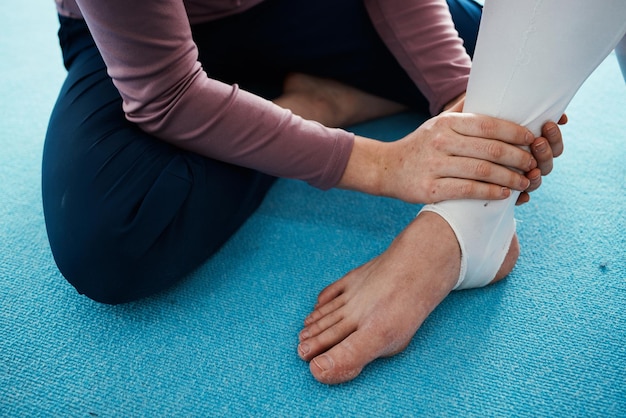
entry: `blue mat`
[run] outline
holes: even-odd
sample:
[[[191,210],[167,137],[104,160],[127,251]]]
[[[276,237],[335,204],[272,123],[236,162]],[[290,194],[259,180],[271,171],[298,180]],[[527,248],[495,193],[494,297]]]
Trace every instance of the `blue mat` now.
[[[418,207],[391,200],[342,191],[321,192],[296,181],[279,181],[257,213],[220,252],[180,285],[156,297],[119,307],[102,306],[78,295],[56,270],[47,242],[40,200],[40,160],[47,119],[64,75],[55,36],[56,18],[51,0],[13,2],[0,29],[0,400],[0,416],[40,416],[105,417],[142,416],[626,416],[626,146],[626,90],[614,56],[610,56],[583,86],[568,111],[571,121],[565,128],[566,152],[530,203],[516,211],[523,254],[509,279],[489,288],[454,293],[431,315],[403,354],[371,364],[356,381],[331,388],[316,382],[296,354],[297,333],[319,290],[382,251],[417,212]],[[394,140],[420,123],[417,116],[406,114],[356,127],[362,134]]]

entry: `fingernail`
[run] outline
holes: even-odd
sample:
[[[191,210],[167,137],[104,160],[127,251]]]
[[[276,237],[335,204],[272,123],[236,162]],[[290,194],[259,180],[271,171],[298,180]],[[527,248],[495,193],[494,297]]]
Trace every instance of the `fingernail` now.
[[[535,151],[539,153],[541,153],[545,152],[547,148],[547,144],[545,142],[541,142],[535,146]]]
[[[550,136],[554,136],[558,133],[557,128],[555,125],[550,125],[547,129],[547,134]]]
[[[525,141],[529,144],[530,144],[534,141],[535,137],[534,136],[531,132],[527,131],[525,135]]]
[[[501,196],[504,197],[508,197],[509,195],[509,189],[505,187],[504,186],[501,190]]]
[[[307,354],[310,350],[310,347],[306,344],[304,343],[302,343],[298,345],[298,351],[303,355]]]
[[[333,362],[331,358],[326,355],[322,355],[313,359],[313,361],[322,371],[326,371],[332,368],[333,366]]]

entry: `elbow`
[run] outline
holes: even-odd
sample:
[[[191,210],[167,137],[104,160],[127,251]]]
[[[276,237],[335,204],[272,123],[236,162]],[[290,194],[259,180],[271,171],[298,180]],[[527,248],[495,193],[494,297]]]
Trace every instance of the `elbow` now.
[[[124,111],[126,119],[143,131],[158,138],[167,138],[169,133],[168,131],[172,124],[171,120],[172,110],[172,105],[164,101],[156,101],[136,102],[129,104],[124,101]]]
[[[139,127],[142,131],[162,139],[175,140],[177,131],[176,127],[185,126],[185,114],[192,114],[197,88],[196,84],[200,81],[198,72],[192,72],[184,77],[180,77],[179,81],[172,85],[166,86],[161,82],[154,82],[143,86],[139,89],[122,93],[124,114],[127,120]]]

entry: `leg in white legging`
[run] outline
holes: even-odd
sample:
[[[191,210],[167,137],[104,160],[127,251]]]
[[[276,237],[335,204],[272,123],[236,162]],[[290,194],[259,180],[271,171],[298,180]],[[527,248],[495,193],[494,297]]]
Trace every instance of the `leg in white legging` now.
[[[583,82],[620,41],[626,32],[626,2],[622,0],[492,0],[488,0],[485,5],[464,108],[465,112],[485,114],[512,121],[529,128],[536,136],[540,136],[541,126],[548,121],[557,121]],[[519,191],[504,201],[486,201],[466,200],[448,201],[426,206],[421,210],[435,212],[444,218],[454,230],[461,249],[461,269],[456,289],[479,287],[488,284],[495,276],[506,255],[515,232],[514,207]]]
[[[508,246],[514,233],[513,212],[514,197],[508,202],[449,202],[430,207],[397,236],[386,251],[367,263],[353,270],[322,291],[299,336],[298,355],[310,363],[311,374],[324,383],[339,383],[356,377],[365,365],[377,358],[396,354],[403,350],[426,318],[456,284],[462,260],[461,288],[485,284],[493,278],[505,257],[497,278],[511,270],[514,248],[506,258]],[[595,39],[599,30],[606,35],[614,31],[618,21],[625,22],[625,0],[550,0],[548,6],[537,0],[495,0],[487,5],[479,57],[468,94],[468,110],[485,113],[511,119],[530,126],[558,118],[576,89],[616,42],[611,36]],[[598,3],[621,10],[621,16],[616,16],[618,10],[599,10],[597,17],[580,5]],[[599,21],[599,29],[585,23]],[[446,220],[451,224],[457,236],[449,229]],[[461,243],[462,253],[458,252],[457,241]],[[554,92],[547,98],[544,92]],[[444,219],[432,211],[444,214]],[[524,20],[523,10],[529,12]],[[501,40],[503,45],[491,44]]]

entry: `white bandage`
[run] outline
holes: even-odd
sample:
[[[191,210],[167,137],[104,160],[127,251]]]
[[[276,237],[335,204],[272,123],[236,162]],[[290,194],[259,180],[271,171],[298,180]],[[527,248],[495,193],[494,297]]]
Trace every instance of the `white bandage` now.
[[[626,33],[626,0],[486,0],[463,112],[484,114],[512,121],[529,128],[536,136],[540,136],[542,125],[549,121],[557,121],[576,92],[591,73],[615,47]],[[478,201],[466,200],[448,201],[426,206],[421,210],[439,213],[454,230],[461,249],[461,270],[455,289],[462,289],[485,286],[494,278],[506,255],[515,230],[514,206],[520,192],[514,192],[508,199],[500,201]]]
[[[615,48],[617,58],[620,65],[623,77],[626,83],[626,35],[620,42],[616,48],[616,50]]]

